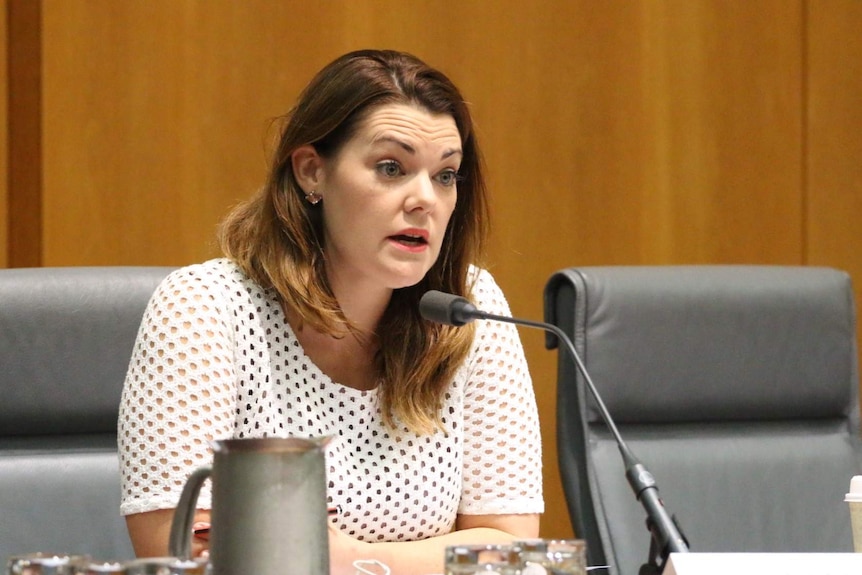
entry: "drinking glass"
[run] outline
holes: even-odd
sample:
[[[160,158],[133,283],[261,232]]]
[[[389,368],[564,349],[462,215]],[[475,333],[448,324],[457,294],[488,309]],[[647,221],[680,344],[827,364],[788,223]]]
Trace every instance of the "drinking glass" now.
[[[81,573],[84,575],[98,575],[121,574],[126,574],[124,563],[112,561],[94,561],[87,564]]]
[[[161,558],[147,558],[130,561],[124,564],[125,570],[122,572],[126,575],[205,575],[207,572],[207,563],[203,560],[185,560],[172,557],[163,557]]]
[[[564,540],[550,539],[519,540],[512,545],[519,551],[521,570],[521,575],[586,575],[586,545],[583,540],[573,539]]]
[[[7,563],[6,575],[80,575],[86,565],[90,560],[88,555],[71,555],[40,552],[11,556]]]
[[[445,575],[464,575],[480,573],[487,575],[518,575],[520,571],[518,550],[510,545],[500,545],[488,544],[486,545],[463,545],[447,546],[445,554]]]

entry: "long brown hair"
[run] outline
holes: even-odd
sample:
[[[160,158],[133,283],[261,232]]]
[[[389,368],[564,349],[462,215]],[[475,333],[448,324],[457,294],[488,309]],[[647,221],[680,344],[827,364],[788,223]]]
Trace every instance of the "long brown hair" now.
[[[460,133],[463,155],[459,171],[458,198],[436,262],[419,284],[395,290],[376,331],[380,347],[376,359],[380,383],[379,395],[383,419],[391,426],[398,420],[415,432],[429,432],[439,425],[441,399],[458,366],[468,355],[474,333],[470,325],[463,328],[445,327],[422,319],[418,311],[419,298],[431,288],[467,297],[471,290],[470,264],[481,264],[488,225],[488,209],[481,157],[468,107],[457,88],[446,76],[410,54],[393,51],[365,50],[345,54],[322,69],[302,92],[296,105],[286,116],[265,187],[226,216],[219,233],[222,251],[262,286],[275,289],[300,318],[321,332],[338,338],[352,330],[328,283],[323,256],[323,217],[320,207],[307,202],[293,172],[291,156],[301,146],[311,144],[323,158],[335,157],[369,111],[388,104],[415,104],[434,114],[451,115]]]

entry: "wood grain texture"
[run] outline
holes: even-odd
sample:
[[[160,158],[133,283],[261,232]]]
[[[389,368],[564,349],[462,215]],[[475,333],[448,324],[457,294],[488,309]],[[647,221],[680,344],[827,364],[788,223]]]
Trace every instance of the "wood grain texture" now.
[[[812,1],[807,20],[807,103],[806,158],[807,172],[806,199],[807,247],[806,264],[833,266],[848,270],[856,281],[857,309],[862,309],[862,227],[859,220],[862,215],[862,34],[862,2],[851,0],[836,0],[829,3],[830,10],[822,10],[823,3]]]

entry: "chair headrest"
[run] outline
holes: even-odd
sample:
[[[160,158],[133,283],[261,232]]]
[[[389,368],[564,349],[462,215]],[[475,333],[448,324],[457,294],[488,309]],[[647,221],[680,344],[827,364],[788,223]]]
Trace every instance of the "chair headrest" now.
[[[573,326],[574,340],[605,403],[618,422],[694,421],[843,416],[856,409],[857,363],[854,304],[850,277],[845,272],[826,268],[782,266],[621,266],[572,268],[558,272],[550,279],[545,291],[546,320],[561,326]]]
[[[121,391],[129,360],[143,312],[156,286],[172,269],[164,267],[70,267],[62,268],[0,269],[0,411],[0,435],[103,432],[115,429]]]

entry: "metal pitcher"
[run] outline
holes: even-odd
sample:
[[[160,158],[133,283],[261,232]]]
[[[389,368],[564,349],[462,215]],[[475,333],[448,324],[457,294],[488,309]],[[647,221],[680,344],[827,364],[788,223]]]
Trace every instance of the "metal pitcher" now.
[[[212,467],[202,467],[192,473],[184,487],[172,524],[169,542],[170,554],[181,559],[190,559],[191,530],[199,492],[204,481],[212,476],[212,500],[210,546],[210,561],[213,575],[284,575],[288,574],[329,575],[328,531],[324,448],[331,437],[310,439],[294,438],[234,439],[214,441]]]

